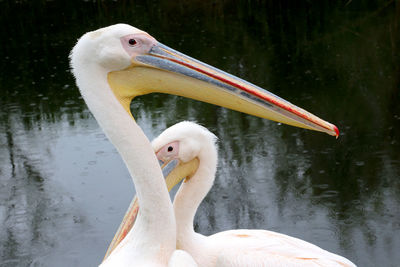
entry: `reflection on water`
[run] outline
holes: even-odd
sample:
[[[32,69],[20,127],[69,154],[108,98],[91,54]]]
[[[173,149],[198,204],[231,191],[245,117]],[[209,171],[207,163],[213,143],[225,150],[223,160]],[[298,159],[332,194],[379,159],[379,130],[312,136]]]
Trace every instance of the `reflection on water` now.
[[[325,135],[281,125],[214,106],[177,97],[156,94],[141,97],[132,104],[132,112],[150,139],[167,127],[181,120],[196,120],[219,136],[219,166],[215,184],[196,215],[195,228],[205,235],[231,228],[258,228],[269,229],[298,237],[345,256],[360,266],[396,266],[399,261],[400,237],[400,176],[399,41],[399,4],[394,1],[365,1],[296,3],[295,7],[276,1],[249,4],[245,1],[225,3],[221,1],[180,3],[145,1],[141,4],[126,1],[104,2],[68,1],[61,6],[57,1],[23,2],[0,1],[1,48],[0,79],[0,266],[94,266],[99,263],[112,236],[134,192],[131,180],[119,156],[106,139],[84,104],[69,72],[67,56],[77,37],[88,30],[123,21],[147,30],[165,44],[271,90],[281,96],[337,124],[342,134],[338,141]]]

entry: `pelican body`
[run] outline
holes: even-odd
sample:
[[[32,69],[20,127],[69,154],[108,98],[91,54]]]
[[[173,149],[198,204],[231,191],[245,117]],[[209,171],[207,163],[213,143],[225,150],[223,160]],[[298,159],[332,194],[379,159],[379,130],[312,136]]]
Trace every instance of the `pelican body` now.
[[[123,228],[124,239],[113,243],[102,266],[167,266],[170,262],[174,263],[181,253],[176,253],[176,226],[174,210],[156,157],[149,141],[134,120],[130,110],[131,101],[137,96],[157,92],[178,95],[222,106],[253,115],[308,129],[319,131],[335,136],[339,134],[337,127],[294,105],[254,85],[180,53],[160,43],[153,37],[143,31],[126,24],[117,24],[84,34],[77,42],[70,54],[71,69],[84,100],[93,115],[126,164],[135,186],[140,208],[135,225],[130,229]]]

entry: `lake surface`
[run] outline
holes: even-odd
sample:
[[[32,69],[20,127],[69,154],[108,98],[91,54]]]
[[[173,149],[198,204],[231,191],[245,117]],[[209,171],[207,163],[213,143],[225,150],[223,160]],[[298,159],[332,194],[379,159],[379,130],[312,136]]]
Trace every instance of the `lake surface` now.
[[[76,40],[85,32],[119,22],[125,22],[147,31],[164,44],[256,84],[337,125],[342,133],[338,140],[327,135],[283,125],[180,97],[154,94],[136,98],[131,107],[132,113],[151,140],[169,126],[183,120],[195,120],[219,136],[219,165],[215,185],[199,209],[195,219],[195,230],[207,235],[227,229],[242,228],[268,229],[300,238],[348,258],[359,266],[397,266],[400,261],[400,35],[400,6],[396,1],[317,1],[288,5],[275,1],[249,3],[245,1],[190,1],[186,3],[144,1],[139,4],[134,1],[0,1],[0,57],[0,252],[0,266],[98,266],[135,191],[130,177],[121,159],[89,112],[76,87],[68,65],[68,55]]]

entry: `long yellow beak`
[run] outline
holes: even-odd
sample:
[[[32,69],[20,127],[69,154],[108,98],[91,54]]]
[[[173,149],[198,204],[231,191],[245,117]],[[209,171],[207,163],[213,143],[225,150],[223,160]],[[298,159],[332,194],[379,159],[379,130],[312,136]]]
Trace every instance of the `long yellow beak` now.
[[[290,125],[323,132],[337,137],[339,132],[336,126],[319,118],[312,114],[265,90],[241,79],[187,56],[160,43],[156,42],[147,53],[136,55],[132,60],[132,65],[126,69],[108,73],[108,81],[115,94],[126,110],[130,113],[130,102],[136,96],[154,92],[172,94],[186,97],[221,106],[238,111]]]

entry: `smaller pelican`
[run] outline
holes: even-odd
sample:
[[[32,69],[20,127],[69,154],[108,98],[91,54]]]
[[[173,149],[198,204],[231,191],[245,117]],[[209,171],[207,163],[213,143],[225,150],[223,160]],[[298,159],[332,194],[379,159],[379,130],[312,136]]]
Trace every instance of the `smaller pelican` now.
[[[355,266],[352,262],[341,256],[331,253],[303,240],[275,232],[263,230],[233,230],[221,232],[207,237],[195,232],[193,226],[193,220],[198,207],[214,183],[217,164],[217,148],[215,143],[217,138],[205,128],[194,123],[185,121],[177,124],[169,128],[153,141],[152,145],[160,162],[169,169],[163,173],[167,176],[167,181],[175,183],[183,178],[186,178],[177,192],[173,203],[177,226],[177,248],[185,250],[194,258],[198,265],[203,267],[220,266],[340,266]]]
[[[195,232],[193,226],[193,220],[198,207],[214,183],[218,157],[216,143],[217,138],[205,128],[192,122],[185,121],[177,124],[167,129],[151,143],[163,169],[163,173],[169,190],[183,179],[184,181],[176,194],[173,205],[176,219],[177,231],[177,248],[182,249],[189,253],[199,266],[210,267],[219,266],[223,267],[256,266],[355,266],[352,262],[341,256],[331,253],[303,240],[282,234],[264,230],[249,230],[245,229],[225,231],[207,237]],[[127,230],[131,228],[134,223],[139,208],[135,197],[106,254],[106,258],[126,235]]]

